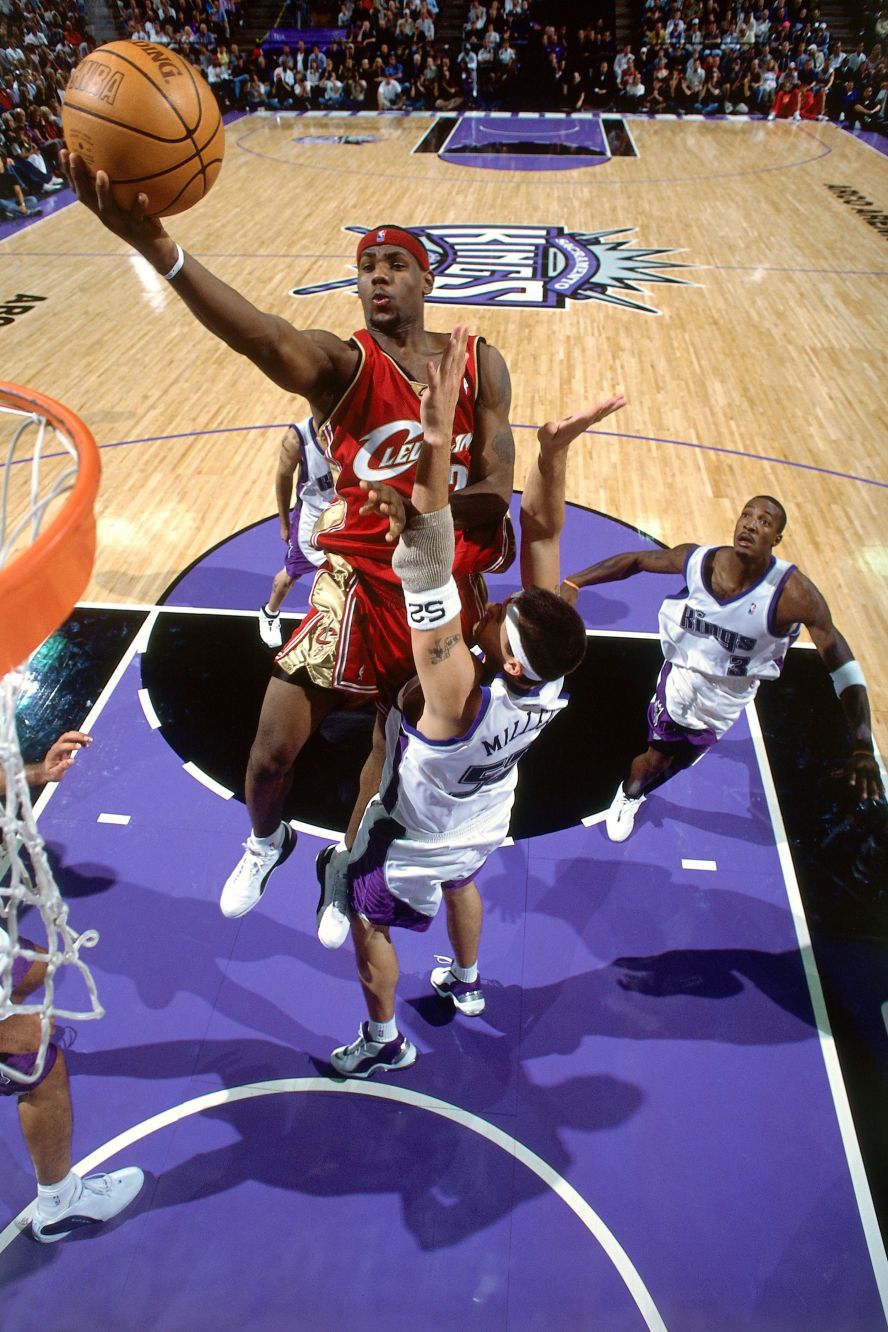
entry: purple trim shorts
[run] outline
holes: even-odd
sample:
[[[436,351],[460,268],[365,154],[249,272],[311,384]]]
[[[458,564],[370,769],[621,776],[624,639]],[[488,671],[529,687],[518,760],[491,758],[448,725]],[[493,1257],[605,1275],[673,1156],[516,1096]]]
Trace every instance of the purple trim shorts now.
[[[647,714],[649,744],[675,746],[686,746],[694,751],[694,761],[702,757],[708,749],[717,742],[718,737],[710,728],[688,728],[674,720],[669,713],[666,698],[666,681],[672,666],[667,661],[661,669],[654,694],[650,701]]]
[[[384,927],[392,926],[422,932],[428,930],[434,916],[422,914],[392,894],[386,882],[385,871],[386,857],[394,841],[403,836],[405,828],[393,818],[377,816],[368,831],[367,844],[361,855],[349,865],[349,893],[352,909],[372,923]]]
[[[0,1095],[21,1095],[31,1092],[44,1081],[54,1067],[58,1052],[54,1043],[50,1043],[47,1049],[43,1072],[35,1082],[26,1084],[19,1083],[0,1072]],[[0,1061],[26,1075],[30,1075],[33,1071],[37,1056],[36,1052],[9,1054],[0,1051]],[[26,958],[16,957],[13,962],[12,975],[12,984],[13,990],[21,984],[31,966],[31,962]],[[29,941],[22,939],[24,946],[31,946]],[[0,1041],[2,1041],[2,1028],[0,1028]]]

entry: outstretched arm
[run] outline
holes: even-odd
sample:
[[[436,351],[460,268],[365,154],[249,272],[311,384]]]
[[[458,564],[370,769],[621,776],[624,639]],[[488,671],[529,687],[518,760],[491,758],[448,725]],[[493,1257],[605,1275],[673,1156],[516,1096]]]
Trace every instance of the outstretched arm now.
[[[199,321],[234,350],[250,359],[263,373],[285,390],[303,395],[322,412],[329,408],[351,377],[359,357],[356,349],[331,333],[315,330],[300,333],[284,319],[261,311],[210,272],[189,254],[185,256],[170,284]],[[118,207],[113,198],[108,174],[99,170],[93,180],[81,156],[62,150],[61,167],[78,198],[98,217],[105,227],[132,246],[164,277],[176,268],[181,251],[157,218],[147,215],[147,196],[141,194],[131,211]]]
[[[572,604],[576,604],[578,591],[583,588],[606,582],[623,580],[641,573],[675,574],[683,572],[688,555],[696,548],[692,542],[671,548],[652,551],[648,550],[632,551],[609,557],[582,571],[570,574],[561,585],[562,596]]]
[[[521,574],[523,587],[537,586],[558,592],[560,582],[560,538],[564,524],[567,459],[570,443],[588,428],[624,406],[627,399],[620,393],[560,421],[549,421],[538,430],[539,452],[526,481],[520,509],[521,541]]]
[[[393,557],[393,567],[403,583],[414,659],[425,701],[418,725],[422,734],[431,740],[449,739],[464,733],[476,714],[479,700],[474,660],[461,634],[461,604],[452,571],[454,545],[453,520],[449,503],[449,473],[453,417],[465,364],[467,329],[457,325],[438,367],[428,364],[429,384],[421,399],[421,417],[424,436],[412,493],[413,513]]]
[[[847,641],[833,623],[830,610],[821,592],[808,578],[797,570],[790,579],[781,595],[777,611],[779,616],[778,631],[786,631],[794,624],[803,623],[808,630],[815,647],[830,674],[852,736],[852,751],[846,769],[849,784],[860,801],[884,801],[885,795],[878,763],[874,755],[869,702],[863,674]]]

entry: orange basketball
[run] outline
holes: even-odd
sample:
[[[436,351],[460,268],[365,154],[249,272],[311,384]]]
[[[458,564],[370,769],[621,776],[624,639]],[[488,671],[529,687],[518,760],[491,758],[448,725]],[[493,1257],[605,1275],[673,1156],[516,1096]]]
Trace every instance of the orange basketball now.
[[[224,132],[219,106],[202,74],[176,54],[154,43],[116,41],[97,48],[76,68],[69,79],[62,108],[63,132],[68,149],[81,155],[93,174],[100,169],[108,172],[117,203],[129,209],[140,192],[148,195],[150,215],[166,216],[182,212],[200,200],[212,186],[220,171],[224,149]]]

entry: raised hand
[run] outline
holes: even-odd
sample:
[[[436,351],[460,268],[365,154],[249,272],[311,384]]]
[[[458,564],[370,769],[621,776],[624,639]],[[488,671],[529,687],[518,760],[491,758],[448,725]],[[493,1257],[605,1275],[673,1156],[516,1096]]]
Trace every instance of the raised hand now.
[[[123,209],[113,198],[110,179],[105,171],[98,171],[93,178],[82,156],[63,149],[60,155],[61,170],[78,199],[96,215],[105,227],[142,253],[154,247],[159,240],[170,240],[160,220],[147,214],[148,196],[139,194],[132,210]]]
[[[579,412],[557,421],[548,421],[539,430],[537,436],[539,443],[546,448],[558,449],[567,447],[578,435],[626,405],[626,397],[622,394],[617,394]]]
[[[432,446],[447,446],[449,451],[452,438],[453,420],[461,383],[465,371],[468,336],[468,327],[461,324],[455,326],[437,367],[430,361],[427,368],[428,386],[421,396],[420,412],[425,441]]]
[[[59,782],[74,762],[77,752],[92,744],[92,739],[89,735],[78,731],[70,731],[62,734],[49,748],[40,766],[39,782]]]

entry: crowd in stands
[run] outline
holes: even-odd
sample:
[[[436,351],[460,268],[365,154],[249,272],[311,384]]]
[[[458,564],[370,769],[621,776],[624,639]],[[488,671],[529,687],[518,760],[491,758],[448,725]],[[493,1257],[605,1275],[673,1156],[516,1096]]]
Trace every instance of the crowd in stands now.
[[[833,38],[816,5],[809,9],[805,0],[775,0],[769,5],[745,2],[720,6],[713,0],[646,0],[634,46],[627,46],[613,59],[612,76],[617,105],[626,109],[629,95],[637,109],[651,113],[761,114],[770,119],[816,120],[829,118],[853,128],[884,128],[888,112],[888,45],[860,41],[853,52],[844,50],[841,41]]]
[[[93,45],[87,35],[82,13],[75,0],[63,0],[43,6],[33,0],[25,6],[15,0],[0,0],[0,218],[40,214],[39,196],[62,188],[63,182],[57,172],[59,151],[62,145],[61,102],[69,74]]]
[[[580,28],[546,24],[546,0],[470,0],[461,41],[452,50],[437,38],[438,0],[342,0],[335,24],[343,35],[323,44],[254,45],[237,40],[244,25],[243,0],[116,0],[118,25],[134,41],[151,41],[173,48],[203,70],[222,107],[248,110],[367,109],[371,110],[487,108],[699,114],[760,114],[771,119],[815,120],[828,117],[851,128],[876,128],[888,133],[888,8],[867,10],[867,40],[846,52],[807,0],[775,0],[766,8],[738,0],[645,0],[634,42],[618,48],[604,21]],[[60,107],[69,73],[95,44],[86,29],[80,0],[0,0],[0,217],[39,213],[41,195],[62,187],[57,170],[62,137]],[[290,19],[303,25],[313,20],[307,0],[289,0]]]

